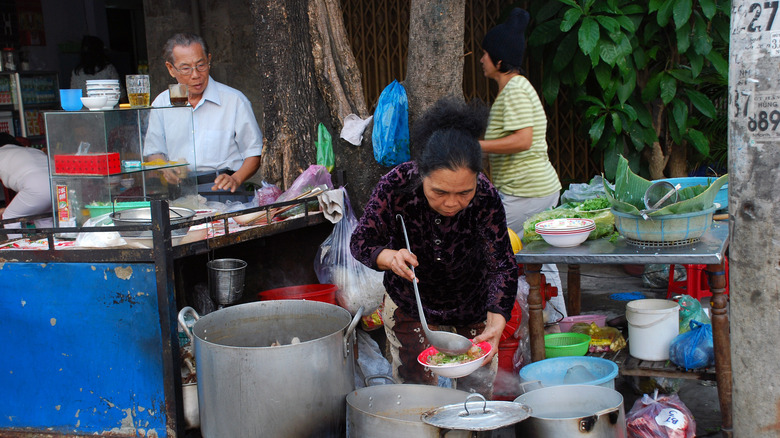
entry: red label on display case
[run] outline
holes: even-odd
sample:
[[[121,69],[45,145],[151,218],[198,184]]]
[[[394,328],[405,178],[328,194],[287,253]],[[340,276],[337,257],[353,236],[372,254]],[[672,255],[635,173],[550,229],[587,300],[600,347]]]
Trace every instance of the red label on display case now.
[[[55,173],[58,174],[100,175],[108,175],[120,173],[121,167],[119,152],[111,153],[89,154],[80,155],[70,154],[54,155]]]
[[[57,211],[59,223],[60,222],[68,221],[70,218],[70,214],[68,194],[67,186],[63,185],[56,185]]]

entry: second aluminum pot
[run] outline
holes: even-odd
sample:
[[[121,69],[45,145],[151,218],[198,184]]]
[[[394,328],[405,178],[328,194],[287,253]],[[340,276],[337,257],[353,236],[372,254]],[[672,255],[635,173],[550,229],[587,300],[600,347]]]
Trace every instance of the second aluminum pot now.
[[[597,438],[626,438],[625,414],[622,395],[615,390],[599,386],[583,385],[561,385],[559,386],[545,387],[531,391],[516,398],[515,401],[526,405],[532,409],[531,417],[518,424],[523,436],[539,438],[580,437]]]
[[[435,410],[443,406],[464,403],[471,393],[454,389],[428,385],[410,384],[390,384],[365,387],[351,392],[347,397],[347,437],[395,438],[400,437],[431,438],[507,438],[516,436],[515,425],[503,427],[491,430],[475,431],[444,429],[425,423],[421,418],[424,413]]]
[[[347,310],[335,305],[315,301],[295,300],[249,302],[219,310],[199,318],[192,308],[183,308],[178,318],[191,311],[197,319],[192,329],[198,382],[199,415],[202,437],[257,437],[261,436],[290,437],[298,436],[339,437],[345,433],[345,396],[354,389],[354,329],[363,313],[359,311],[353,318]]]

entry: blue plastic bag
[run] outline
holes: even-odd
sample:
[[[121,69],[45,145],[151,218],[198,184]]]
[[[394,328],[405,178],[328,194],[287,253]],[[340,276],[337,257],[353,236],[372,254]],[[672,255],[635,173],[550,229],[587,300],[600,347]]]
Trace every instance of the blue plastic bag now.
[[[373,128],[372,139],[375,161],[384,166],[394,166],[410,160],[408,116],[408,104],[407,97],[404,87],[395,80],[384,89],[379,98],[373,119]]]
[[[679,335],[674,338],[670,346],[670,360],[677,365],[688,370],[703,368],[714,364],[714,348],[712,330],[711,324],[707,324],[701,323],[695,320],[690,320],[690,331]]]

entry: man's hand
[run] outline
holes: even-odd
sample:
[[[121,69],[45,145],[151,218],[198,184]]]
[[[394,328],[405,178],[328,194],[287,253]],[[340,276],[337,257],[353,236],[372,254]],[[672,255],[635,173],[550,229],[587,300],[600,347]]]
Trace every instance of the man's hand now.
[[[213,191],[225,190],[229,190],[234,193],[240,184],[233,176],[226,174],[219,174],[215,179],[214,184],[211,189]]]

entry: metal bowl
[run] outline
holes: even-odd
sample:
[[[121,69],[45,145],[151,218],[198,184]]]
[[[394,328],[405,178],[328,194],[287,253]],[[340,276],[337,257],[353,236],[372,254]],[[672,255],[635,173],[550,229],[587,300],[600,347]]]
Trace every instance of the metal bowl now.
[[[115,225],[120,226],[128,226],[145,225],[149,226],[152,224],[151,211],[150,207],[138,208],[112,212],[109,215]],[[169,213],[170,223],[173,225],[190,220],[194,217],[195,211],[186,208],[176,207],[169,207]],[[118,233],[124,237],[147,237],[151,236],[151,230],[147,231],[125,231]],[[172,230],[172,236],[182,236],[187,234],[187,228]]]

